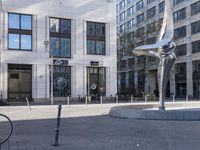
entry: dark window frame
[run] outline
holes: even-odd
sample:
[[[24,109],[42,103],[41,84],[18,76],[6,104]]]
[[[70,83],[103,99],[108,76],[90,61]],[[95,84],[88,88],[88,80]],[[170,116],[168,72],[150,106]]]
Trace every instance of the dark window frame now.
[[[7,45],[7,49],[10,50],[17,50],[28,51],[32,51],[33,49],[33,37],[32,33],[33,27],[33,15],[29,14],[16,13],[12,12],[8,12],[8,31],[7,42],[8,40]],[[9,34],[18,34],[19,36],[19,48],[10,48],[9,45]],[[9,28],[9,24],[10,24],[9,20],[9,16],[10,14],[19,15],[19,29],[11,28]],[[22,49],[21,46],[21,35],[27,35],[31,36],[31,49]],[[21,29],[21,16],[30,16],[31,18],[31,30],[25,29]]]
[[[88,23],[92,23],[95,24],[95,30],[94,28],[95,32],[95,35],[88,35],[88,32],[86,32],[86,46],[87,44],[86,48],[87,46],[86,51],[86,53],[92,55],[106,55],[106,24],[104,23],[97,22],[87,21],[86,24],[87,24],[86,26],[88,27]],[[104,52],[101,54],[97,53],[96,50],[97,52],[96,48],[97,42],[98,41],[104,42]],[[99,37],[96,33],[97,25],[98,24],[104,25],[104,35],[100,36]],[[95,53],[89,52],[88,47],[88,43],[87,45],[88,40],[91,40],[95,42],[95,46],[94,44],[95,49]],[[125,27],[125,24],[124,25]]]
[[[59,32],[51,32],[51,31],[49,27],[49,30],[49,42],[51,37],[58,38],[59,38],[59,51],[60,53],[61,45],[61,39],[64,38],[70,39],[70,53],[69,57],[64,57],[58,56],[60,57],[54,56],[53,57],[53,52],[50,52],[50,54],[48,54],[54,58],[71,58],[71,54],[72,54],[71,50],[72,46],[72,33],[71,29],[72,29],[71,19],[62,18],[56,17],[49,17],[49,26],[50,27],[51,27],[51,19],[58,19],[59,21]],[[61,20],[65,20],[70,21],[70,32],[66,33],[65,32],[61,32]]]

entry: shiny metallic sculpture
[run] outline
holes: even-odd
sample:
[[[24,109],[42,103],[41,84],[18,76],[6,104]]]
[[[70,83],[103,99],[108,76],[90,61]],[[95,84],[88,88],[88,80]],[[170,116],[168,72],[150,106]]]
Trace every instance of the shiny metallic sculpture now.
[[[164,16],[162,26],[160,32],[159,36],[158,34],[157,42],[155,44],[147,45],[137,47],[132,51],[137,55],[143,55],[152,56],[158,58],[160,61],[157,74],[158,74],[159,100],[160,104],[159,105],[159,110],[165,110],[164,102],[165,100],[165,94],[167,82],[170,75],[170,72],[172,67],[175,62],[176,56],[172,51],[174,50],[176,46],[174,42],[172,42],[174,32],[173,25],[173,20],[172,11],[170,5],[170,0],[165,0],[165,5]]]

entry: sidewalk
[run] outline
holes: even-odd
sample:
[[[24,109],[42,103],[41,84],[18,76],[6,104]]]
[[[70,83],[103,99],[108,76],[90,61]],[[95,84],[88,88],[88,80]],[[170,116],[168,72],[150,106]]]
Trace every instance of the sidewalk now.
[[[10,150],[103,150],[101,149],[108,150],[195,150],[200,149],[199,137],[200,133],[200,122],[186,121],[154,121],[142,120],[122,119],[112,118],[107,115],[111,107],[120,105],[118,104],[93,104],[89,105],[72,105],[70,106],[64,105],[62,109],[62,115],[60,136],[59,140],[60,146],[56,147],[52,146],[54,142],[56,122],[57,110],[58,110],[56,105],[35,106],[31,106],[31,112],[27,106],[6,106],[0,108],[0,113],[3,113],[9,116],[13,122],[14,127],[14,131],[10,141]],[[8,150],[8,143],[3,145],[1,150]],[[139,105],[137,104],[145,105],[145,103],[139,103],[131,105]],[[150,104],[159,104],[157,103],[147,103]],[[130,105],[128,104],[119,104],[122,105]],[[186,104],[192,104],[191,102]]]

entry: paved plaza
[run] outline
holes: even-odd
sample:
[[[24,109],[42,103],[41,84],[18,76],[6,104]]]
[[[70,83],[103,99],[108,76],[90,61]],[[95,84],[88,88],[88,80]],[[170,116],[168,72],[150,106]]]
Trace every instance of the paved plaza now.
[[[199,140],[200,134],[200,121],[174,121],[142,120],[112,118],[108,116],[109,110],[114,105],[107,104],[103,105],[95,105],[69,106],[64,106],[62,110],[62,114],[60,138],[59,142],[61,146],[55,147],[51,145],[54,143],[54,139],[57,111],[57,106],[31,106],[32,110],[30,112],[26,106],[18,106],[0,107],[0,113],[6,114],[13,120],[14,128],[13,136],[11,137],[10,141],[2,146],[2,150],[8,150],[8,145],[10,145],[10,150],[104,150],[177,150],[196,150],[200,149],[200,144]]]

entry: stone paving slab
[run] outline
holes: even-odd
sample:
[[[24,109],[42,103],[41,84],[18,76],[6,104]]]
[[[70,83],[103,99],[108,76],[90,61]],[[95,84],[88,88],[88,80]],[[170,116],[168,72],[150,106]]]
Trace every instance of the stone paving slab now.
[[[13,150],[90,150],[196,150],[200,149],[200,144],[199,140],[200,134],[200,121],[166,121],[122,119],[109,117],[108,114],[110,109],[114,105],[94,105],[92,106],[76,106],[70,107],[64,106],[62,112],[61,129],[59,142],[61,146],[57,147],[52,146],[54,140],[57,110],[57,106],[33,107],[30,112],[26,107],[13,107],[5,108],[1,111],[13,119],[14,131],[10,141]],[[2,150],[7,150],[6,144]]]

